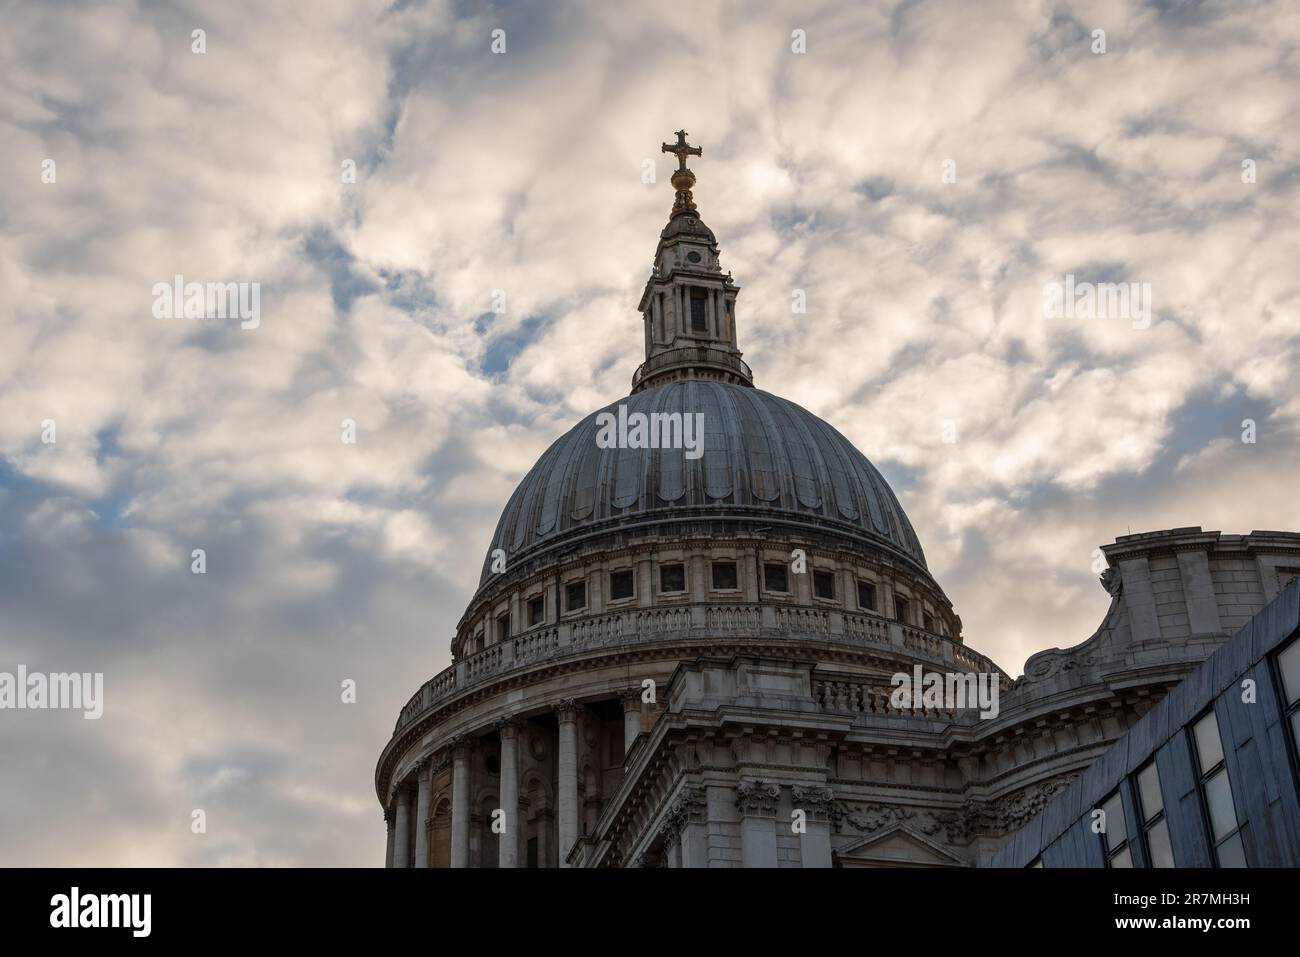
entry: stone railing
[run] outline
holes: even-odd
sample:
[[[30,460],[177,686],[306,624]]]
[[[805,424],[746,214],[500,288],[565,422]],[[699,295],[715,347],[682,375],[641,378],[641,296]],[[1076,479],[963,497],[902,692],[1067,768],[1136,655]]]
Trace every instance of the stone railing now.
[[[686,346],[661,353],[643,362],[633,374],[633,391],[644,382],[667,369],[689,366],[699,366],[712,368],[752,382],[752,370],[736,353],[708,346]]]
[[[828,712],[858,715],[875,715],[912,718],[925,717],[949,721],[955,719],[955,708],[928,708],[921,706],[903,709],[894,707],[891,702],[892,686],[881,686],[864,681],[852,679],[838,680],[813,678],[813,699],[821,709]]]
[[[437,703],[481,683],[518,669],[612,647],[672,640],[806,638],[864,648],[894,649],[898,653],[950,666],[952,670],[1002,673],[991,660],[951,639],[871,615],[813,606],[735,603],[731,604],[694,604],[655,608],[632,608],[536,627],[460,660],[425,683],[400,711],[395,733]]]

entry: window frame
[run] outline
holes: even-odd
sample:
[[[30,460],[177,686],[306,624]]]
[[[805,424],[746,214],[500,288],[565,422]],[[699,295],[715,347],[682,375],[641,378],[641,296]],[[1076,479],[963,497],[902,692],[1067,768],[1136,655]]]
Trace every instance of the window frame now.
[[[837,600],[836,595],[837,590],[836,583],[837,575],[833,570],[813,568],[813,599],[820,601],[834,602]],[[824,578],[830,580],[830,595],[825,595],[819,594],[818,583],[819,578]]]
[[[636,601],[636,576],[634,570],[629,567],[610,569],[607,578],[609,592],[609,602],[614,603]],[[615,596],[614,591],[614,582],[615,576],[623,576],[626,575],[631,587],[627,595]]]
[[[1187,724],[1186,732],[1199,801],[1202,821],[1213,857],[1213,867],[1218,868],[1224,867],[1220,862],[1220,849],[1235,838],[1241,846],[1242,858],[1250,866],[1242,833],[1246,824],[1241,818],[1237,808],[1237,801],[1232,788],[1232,778],[1227,765],[1227,752],[1223,746],[1222,732],[1215,709],[1212,705]],[[1207,789],[1207,785],[1221,774],[1224,776],[1232,806],[1235,827],[1221,838],[1216,840]],[[1203,768],[1195,728],[1208,718],[1213,718],[1221,758],[1209,769]]]
[[[564,583],[564,613],[567,615],[586,610],[589,605],[589,597],[587,593],[587,583],[585,578],[575,579]],[[576,606],[571,603],[571,592],[574,587],[581,587],[583,599],[582,604]]]
[[[1105,809],[1112,801],[1118,804],[1118,817],[1124,825],[1124,838],[1113,847],[1110,844],[1107,834],[1110,830],[1111,814],[1105,814],[1106,828],[1098,834],[1101,844],[1105,868],[1118,870],[1112,862],[1123,855],[1127,855],[1129,870],[1135,867],[1132,850],[1132,837],[1129,833],[1129,829],[1121,786],[1117,787],[1098,803],[1097,807],[1105,813]]]
[[[1150,833],[1163,823],[1166,842],[1169,846],[1171,861],[1173,857],[1173,846],[1159,769],[1154,755],[1138,768],[1130,777],[1140,830],[1140,841],[1146,868],[1158,869],[1151,850]],[[1156,789],[1160,796],[1161,804],[1160,808],[1156,813],[1149,815],[1144,801],[1140,777],[1149,769],[1154,773]],[[1176,867],[1176,861],[1170,865]]]
[[[857,592],[856,597],[858,610],[877,613],[878,595],[877,587],[875,583],[865,579],[856,578]],[[871,601],[869,605],[862,605],[862,590],[864,587],[869,590]]]
[[[528,623],[527,627],[530,628],[542,626],[546,623],[546,602],[544,594],[540,593],[528,597],[525,602],[525,609]],[[540,615],[535,621],[533,615],[534,607],[540,604]]]
[[[731,593],[740,591],[739,566],[737,560],[719,559],[710,561],[710,591]],[[719,587],[716,578],[716,569],[720,566],[730,566],[736,583],[730,587]]]
[[[1288,704],[1286,687],[1281,662],[1282,655],[1293,649],[1300,650],[1300,631],[1288,640],[1275,649],[1270,655],[1270,666],[1274,687],[1277,693],[1285,736],[1290,744],[1289,760],[1297,790],[1300,791],[1300,692],[1295,702]]]
[[[778,595],[792,595],[790,588],[789,569],[784,562],[763,562],[762,585],[763,592]],[[774,568],[780,569],[785,581],[785,589],[772,588],[768,583],[768,570]]]
[[[689,581],[685,561],[672,561],[659,564],[657,569],[658,573],[658,585],[657,594],[666,595],[683,595],[689,593]],[[665,589],[664,584],[664,572],[669,569],[680,569],[682,578],[682,587],[678,589]]]

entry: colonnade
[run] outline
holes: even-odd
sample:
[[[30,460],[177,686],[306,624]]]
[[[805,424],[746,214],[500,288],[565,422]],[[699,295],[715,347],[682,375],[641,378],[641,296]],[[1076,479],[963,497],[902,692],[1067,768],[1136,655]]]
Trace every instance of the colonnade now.
[[[469,867],[470,849],[472,750],[479,736],[461,735],[448,742],[444,747],[417,762],[395,789],[386,818],[389,830],[387,867],[430,867],[428,828],[433,775],[450,766],[451,773],[451,830],[450,867]],[[551,707],[558,724],[557,784],[559,867],[569,867],[567,857],[579,837],[579,797],[578,722],[583,705],[566,698]],[[500,743],[499,793],[502,830],[498,844],[498,867],[519,867],[520,731],[526,721],[518,716],[498,720],[493,727]],[[625,752],[630,749],[641,732],[640,688],[622,693]]]

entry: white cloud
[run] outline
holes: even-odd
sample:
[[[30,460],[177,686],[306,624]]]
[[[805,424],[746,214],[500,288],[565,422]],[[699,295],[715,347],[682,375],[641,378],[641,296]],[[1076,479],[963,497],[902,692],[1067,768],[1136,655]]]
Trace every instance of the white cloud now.
[[[820,413],[895,477],[934,571],[963,616],[968,640],[1013,671],[1031,651],[1086,638],[1106,606],[1091,570],[1091,549],[1128,531],[1193,524],[1233,531],[1288,526],[1300,430],[1300,317],[1296,68],[1285,56],[1300,28],[1282,4],[1183,15],[1111,2],[1070,20],[1067,9],[936,3],[894,6],[752,4],[738,17],[706,4],[572,6],[545,20],[519,5],[456,19],[449,4],[313,3],[311,17],[251,1],[204,8],[208,53],[189,52],[193,15],[154,8],[21,6],[0,35],[0,288],[0,542],[4,648],[107,663],[121,675],[94,743],[63,726],[39,726],[0,746],[30,783],[0,788],[1,822],[86,820],[95,833],[49,851],[56,862],[378,863],[384,842],[369,795],[372,762],[416,676],[440,669],[497,517],[515,483],[549,444],[585,414],[625,394],[643,342],[634,307],[672,197],[659,142],[684,125],[703,146],[696,197],[740,286],[738,331],[758,384]],[[1042,320],[1042,284],[1089,270],[1153,285],[1152,327]],[[264,315],[258,330],[152,318],[150,289],[180,272],[193,280],[259,281]],[[194,789],[217,778],[245,787],[205,846],[187,834]],[[100,804],[41,803],[68,782],[38,763],[95,767]],[[34,838],[0,822],[0,843],[13,860],[35,860]],[[1243,403],[1261,423],[1256,446],[1237,442]],[[337,682],[353,675],[363,690],[355,707],[338,704]],[[1109,53],[1086,51],[1093,21],[1107,24]],[[189,575],[190,549],[208,548],[209,576]],[[510,53],[488,53],[488,31],[506,25]],[[793,27],[808,30],[808,54],[788,52]],[[1259,182],[1241,183],[1242,158],[1258,160]],[[45,418],[58,421],[58,445],[39,443]],[[794,288],[807,291],[808,314],[791,315]],[[357,444],[339,441],[342,419],[357,421]],[[43,159],[57,160],[57,184],[39,181]],[[659,163],[654,187],[639,180],[645,158]],[[284,824],[316,821],[327,842]],[[347,158],[357,162],[357,184],[339,181]],[[957,184],[940,180],[944,159],[956,161]],[[942,442],[943,420],[957,421],[958,442]],[[337,751],[308,760],[326,737]]]

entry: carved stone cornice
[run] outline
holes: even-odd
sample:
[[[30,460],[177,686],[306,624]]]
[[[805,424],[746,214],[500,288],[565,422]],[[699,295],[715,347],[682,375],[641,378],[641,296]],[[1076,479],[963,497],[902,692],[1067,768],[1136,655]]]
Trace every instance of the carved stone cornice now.
[[[775,815],[777,802],[780,796],[780,786],[774,783],[761,781],[742,781],[735,787],[736,805],[743,815],[752,816],[768,816]]]

